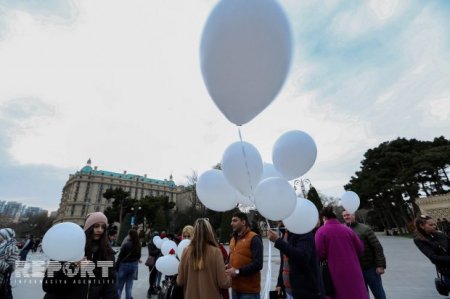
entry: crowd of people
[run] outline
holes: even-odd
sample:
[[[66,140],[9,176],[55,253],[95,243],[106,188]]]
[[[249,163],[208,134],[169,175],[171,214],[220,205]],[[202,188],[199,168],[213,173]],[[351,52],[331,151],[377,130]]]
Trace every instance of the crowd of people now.
[[[345,223],[340,222],[333,208],[329,206],[321,210],[319,223],[313,231],[303,234],[292,233],[280,222],[277,228],[268,230],[268,238],[280,252],[281,260],[275,294],[278,298],[322,299],[369,298],[369,288],[375,299],[387,298],[380,278],[386,268],[386,261],[381,244],[370,227],[356,221],[355,215],[345,211],[341,214]],[[233,299],[259,299],[261,291],[261,271],[263,267],[263,244],[261,236],[252,230],[246,213],[238,212],[233,214],[231,221],[233,234],[230,238],[229,253],[217,240],[216,234],[208,219],[204,218],[197,219],[193,225],[185,225],[179,237],[155,231],[149,232],[147,245],[149,260],[145,263],[149,271],[148,279],[149,287],[147,294],[148,299],[161,292],[162,275],[155,267],[157,259],[162,256],[160,250],[153,242],[154,236],[169,237],[177,243],[183,239],[192,240],[181,256],[177,275],[169,277],[186,298],[204,299],[228,299],[230,292]],[[141,245],[137,230],[131,229],[123,242],[117,255],[111,246],[116,242],[117,230],[113,228],[108,229],[108,220],[102,212],[88,214],[84,226],[86,237],[85,256],[81,261],[71,263],[50,275],[47,271],[42,284],[46,299],[98,298],[111,299],[120,298],[125,287],[125,299],[132,299],[133,280],[137,280],[138,266],[141,262]],[[442,278],[442,283],[450,289],[450,247],[448,234],[439,231],[436,223],[431,217],[421,215],[415,220],[416,230],[414,241],[418,248],[436,267]],[[30,242],[20,250],[16,247],[15,232],[9,228],[2,228],[0,232],[0,298],[13,298],[9,278],[15,267],[16,260],[26,259]],[[78,275],[67,277],[67,270],[74,270],[90,261],[96,263],[110,261],[115,267],[109,267],[105,276],[105,268],[93,267],[93,276],[83,279]],[[64,279],[64,284],[58,283]]]

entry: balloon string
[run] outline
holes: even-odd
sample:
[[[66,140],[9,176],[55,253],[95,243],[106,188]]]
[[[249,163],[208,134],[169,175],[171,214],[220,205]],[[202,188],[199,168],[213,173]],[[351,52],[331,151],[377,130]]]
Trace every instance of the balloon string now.
[[[240,128],[240,126],[238,126],[238,131],[241,144],[242,154],[243,152],[244,161],[247,172],[251,194],[253,194],[253,186],[252,186],[250,173],[245,150],[243,143],[243,140]],[[253,199],[252,201],[250,194],[248,197],[250,201],[254,203]]]
[[[263,290],[263,294],[262,298],[264,299],[268,299],[271,287],[271,273],[272,253],[272,245],[270,241],[269,240],[268,253],[268,261],[266,277],[265,284]],[[270,225],[268,221],[266,218],[267,228],[270,229]]]

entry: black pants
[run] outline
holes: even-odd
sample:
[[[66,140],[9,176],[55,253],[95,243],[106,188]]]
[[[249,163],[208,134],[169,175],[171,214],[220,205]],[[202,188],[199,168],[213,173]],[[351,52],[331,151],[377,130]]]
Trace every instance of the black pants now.
[[[149,292],[153,289],[155,289],[155,285],[158,271],[155,266],[153,267],[148,267],[150,272],[149,279]]]

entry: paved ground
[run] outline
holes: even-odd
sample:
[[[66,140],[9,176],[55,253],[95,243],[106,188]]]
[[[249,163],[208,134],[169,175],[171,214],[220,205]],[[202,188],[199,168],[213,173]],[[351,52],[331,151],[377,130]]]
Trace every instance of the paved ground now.
[[[384,248],[388,266],[386,272],[383,276],[383,281],[387,295],[389,299],[434,299],[443,298],[434,290],[434,283],[435,269],[425,256],[422,255],[414,245],[412,240],[407,238],[390,236],[379,235],[380,240]],[[39,299],[43,298],[44,294],[42,290],[39,278],[23,280],[12,278],[14,299]],[[148,288],[148,269],[143,264],[139,264],[139,280],[134,282],[133,291],[133,297],[136,299],[142,299],[146,298],[146,292]],[[277,270],[280,262],[278,250],[273,249],[271,284],[273,290],[276,282]],[[265,262],[262,285],[264,285],[267,271],[268,249],[268,241],[265,239]],[[28,255],[28,260],[44,260],[47,258],[41,253],[34,253]],[[145,261],[147,256],[147,250],[143,248],[143,253],[142,260]],[[357,298],[348,298],[351,299],[359,299]]]

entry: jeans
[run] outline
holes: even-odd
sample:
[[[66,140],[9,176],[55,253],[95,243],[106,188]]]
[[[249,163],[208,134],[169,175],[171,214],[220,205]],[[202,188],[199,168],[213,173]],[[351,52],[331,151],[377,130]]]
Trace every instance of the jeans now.
[[[26,261],[28,253],[29,253],[29,249],[25,249],[27,250],[22,250],[20,253],[20,261]]]
[[[260,299],[260,294],[258,293],[238,293],[234,290],[232,290],[232,299]]]
[[[121,262],[119,268],[117,275],[118,287],[118,295],[120,299],[123,289],[124,285],[126,284],[125,292],[126,296],[125,298],[127,299],[131,299],[131,295],[133,283],[133,279],[135,271],[137,270],[138,264],[137,262]]]
[[[375,298],[376,299],[386,299],[385,291],[384,290],[382,284],[381,275],[380,275],[376,273],[376,269],[377,268],[373,267],[372,268],[364,269],[363,272],[364,279],[366,284],[366,288],[369,287],[371,291]]]

